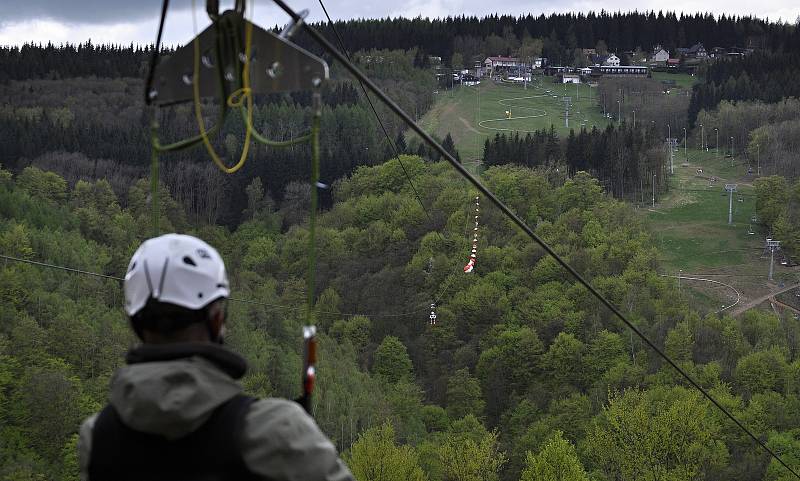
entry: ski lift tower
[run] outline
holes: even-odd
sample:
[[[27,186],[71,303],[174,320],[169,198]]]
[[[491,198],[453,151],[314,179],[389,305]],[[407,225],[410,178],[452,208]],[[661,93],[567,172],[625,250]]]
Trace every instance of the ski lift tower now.
[[[678,139],[669,136],[666,140],[667,147],[669,152],[670,160],[670,174],[673,175],[674,173],[674,152],[677,147]]]
[[[770,264],[768,280],[772,281],[773,279],[774,252],[780,249],[780,241],[775,240],[768,238],[766,240],[766,247],[770,252]]]
[[[729,206],[728,225],[732,224],[732,203],[733,193],[736,192],[737,186],[737,184],[727,184],[725,185],[725,189],[729,194]]]
[[[562,100],[564,102],[565,108],[565,127],[569,129],[569,111],[571,106],[572,98],[569,96],[564,96]]]

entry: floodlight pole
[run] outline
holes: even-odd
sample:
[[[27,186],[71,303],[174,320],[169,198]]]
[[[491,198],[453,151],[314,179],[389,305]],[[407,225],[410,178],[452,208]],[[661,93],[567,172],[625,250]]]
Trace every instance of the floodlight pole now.
[[[640,189],[641,201],[640,205],[643,205],[644,200],[643,199],[643,179],[640,175]]]
[[[725,188],[729,193],[729,207],[728,224],[731,225],[732,223],[732,195],[734,191],[735,193],[737,186],[737,184],[727,184],[726,183]]]
[[[761,177],[760,166],[760,144],[757,144],[757,176]]]
[[[655,208],[655,188],[656,174],[653,174],[653,178],[652,187],[653,185],[652,204],[653,208]]]
[[[700,124],[701,130],[701,151],[704,151],[706,147],[705,148],[704,137],[704,128],[703,124]]]
[[[684,146],[685,156],[685,160],[688,164],[688,154],[687,135],[687,130],[684,126],[683,131],[684,129]]]
[[[670,175],[674,175],[673,154],[672,142],[671,131],[671,126],[669,122],[668,123],[668,135],[667,144],[669,152],[670,158]]]

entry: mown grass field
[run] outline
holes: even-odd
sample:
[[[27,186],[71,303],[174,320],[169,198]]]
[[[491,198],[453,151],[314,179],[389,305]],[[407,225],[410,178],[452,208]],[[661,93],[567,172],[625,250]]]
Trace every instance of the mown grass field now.
[[[523,135],[530,131],[550,128],[552,124],[561,135],[567,135],[570,128],[579,129],[581,125],[603,127],[610,121],[603,117],[596,104],[596,90],[585,84],[565,85],[553,83],[552,77],[538,78],[526,88],[513,84],[501,84],[486,80],[476,87],[457,87],[450,91],[440,91],[438,99],[434,106],[420,121],[424,129],[442,138],[450,132],[462,158],[467,161],[481,159],[484,141],[498,133],[519,133]],[[565,127],[564,110],[564,96],[571,97],[569,128]],[[511,111],[511,119],[506,118],[506,111]]]
[[[689,163],[685,158],[683,149],[677,149],[674,161],[675,174],[670,180],[670,192],[657,202],[656,208],[647,214],[663,257],[662,264],[669,270],[696,270],[702,268],[715,268],[723,266],[750,265],[758,258],[763,242],[763,235],[756,224],[751,224],[754,234],[750,234],[751,218],[755,213],[755,197],[752,183],[755,177],[747,173],[747,166],[738,161],[731,165],[730,159],[717,158],[714,152],[703,152],[698,149],[688,149]],[[733,224],[728,224],[729,197],[724,189],[725,183],[737,183],[737,191],[733,197]],[[697,175],[697,168],[702,168],[704,173]],[[709,180],[712,176],[718,179],[714,182]]]
[[[647,195],[642,206],[652,230],[654,240],[659,251],[662,273],[704,276],[730,284],[742,294],[742,302],[766,294],[769,290],[767,282],[768,261],[761,258],[765,234],[757,223],[751,225],[751,216],[755,215],[754,175],[749,173],[745,159],[727,159],[723,148],[718,156],[716,150],[704,151],[696,148],[685,150],[681,146],[674,153],[674,174],[670,179],[670,191],[657,200],[655,209],[651,209]],[[570,132],[564,125],[563,96],[572,96],[573,106],[569,127],[578,128],[582,125],[603,127],[611,120],[604,117],[596,101],[596,92],[587,85],[564,85],[551,83],[548,77],[545,81],[524,87],[485,81],[478,87],[459,87],[450,91],[440,91],[436,104],[420,121],[426,130],[440,137],[451,134],[463,159],[468,162],[481,158],[484,141],[499,132],[524,134],[528,131],[555,127],[562,137]],[[734,295],[729,288],[705,282],[684,280],[682,294],[693,307],[701,312],[714,312],[734,301]],[[674,80],[677,89],[690,89],[698,79],[689,75],[654,72],[655,80]],[[725,183],[737,183],[738,190],[733,199],[733,224],[727,224],[729,199],[724,189]],[[776,262],[775,280],[794,278],[798,275]],[[511,110],[511,119],[506,119],[505,110]],[[697,175],[697,168],[702,168],[704,173]]]
[[[748,172],[748,165],[745,161],[726,159],[722,152],[719,158],[714,150],[706,152],[696,149],[688,149],[688,163],[682,148],[675,152],[675,173],[670,180],[670,192],[657,200],[655,209],[649,208],[645,211],[657,247],[660,253],[660,264],[664,272],[673,275],[688,275],[725,282],[739,291],[744,302],[768,293],[770,289],[767,279],[769,260],[761,257],[766,234],[758,223],[751,224],[751,218],[755,213],[755,192],[752,184],[756,177]],[[693,308],[701,312],[714,312],[735,301],[730,289],[707,282],[685,280],[683,293]],[[798,276],[796,272],[775,262],[775,281],[793,282]],[[733,223],[728,225],[729,196],[723,189],[726,183],[737,183],[737,190],[733,198]],[[702,168],[704,173],[697,175],[697,168]],[[709,181],[712,176],[718,179],[714,182]]]
[[[689,74],[681,73],[659,72],[652,72],[651,74],[653,79],[660,81],[666,80],[669,81],[674,81],[676,86],[685,89],[691,89],[693,85],[699,81],[699,77],[693,76]]]

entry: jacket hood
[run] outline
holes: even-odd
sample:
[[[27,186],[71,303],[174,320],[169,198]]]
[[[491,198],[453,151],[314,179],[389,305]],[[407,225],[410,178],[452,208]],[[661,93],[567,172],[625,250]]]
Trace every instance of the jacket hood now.
[[[243,358],[220,346],[208,343],[181,343],[162,345],[143,345],[130,351],[126,357],[128,365],[117,370],[112,378],[110,402],[124,423],[132,429],[151,434],[161,435],[169,439],[178,439],[194,431],[204,423],[216,408],[241,392],[242,388],[237,381],[246,371],[247,367]]]

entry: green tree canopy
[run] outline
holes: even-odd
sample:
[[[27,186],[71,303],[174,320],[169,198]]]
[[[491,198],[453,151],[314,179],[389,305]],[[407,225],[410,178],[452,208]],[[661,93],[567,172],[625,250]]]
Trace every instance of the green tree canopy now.
[[[521,477],[521,481],[589,481],[589,478],[577,455],[574,445],[568,441],[564,439],[562,431],[556,431],[551,438],[543,444],[537,455],[529,451],[526,456],[526,464]]]
[[[392,336],[386,336],[378,347],[375,352],[372,369],[375,374],[389,383],[395,383],[401,380],[410,380],[412,377],[412,364],[407,352],[405,345],[401,342],[399,338]]]
[[[359,435],[358,439],[344,458],[347,464],[357,481],[426,481],[427,477],[420,466],[418,456],[413,447],[406,445],[398,446],[395,442],[394,428],[387,422],[381,426],[370,429]]]

